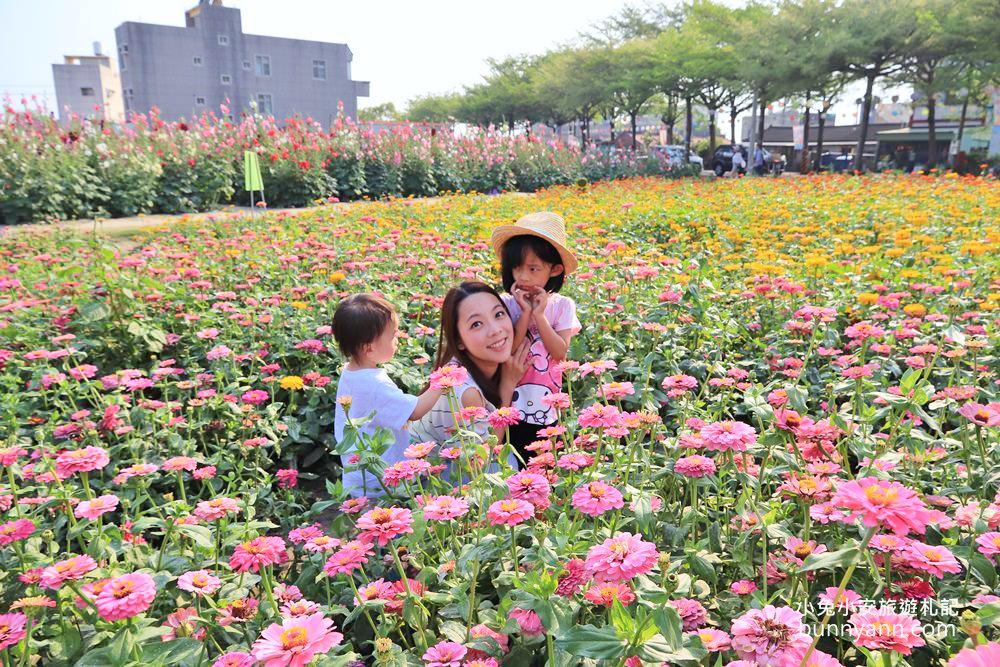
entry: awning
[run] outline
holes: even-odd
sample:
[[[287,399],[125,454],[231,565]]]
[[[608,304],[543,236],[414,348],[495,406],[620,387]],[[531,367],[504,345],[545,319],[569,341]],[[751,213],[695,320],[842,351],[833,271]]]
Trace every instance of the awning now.
[[[881,131],[877,133],[877,137],[880,142],[889,143],[900,143],[923,142],[929,141],[929,131],[925,128],[900,128],[902,129]],[[935,131],[935,137],[937,141],[951,141],[956,136],[956,131],[952,129],[939,129]]]

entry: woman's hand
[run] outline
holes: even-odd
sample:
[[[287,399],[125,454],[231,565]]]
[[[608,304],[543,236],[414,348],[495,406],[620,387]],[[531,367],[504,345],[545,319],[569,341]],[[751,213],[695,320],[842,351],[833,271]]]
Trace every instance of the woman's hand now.
[[[529,367],[530,344],[527,337],[511,355],[510,359],[501,365],[500,393],[503,404],[508,405],[511,400],[514,389]]]

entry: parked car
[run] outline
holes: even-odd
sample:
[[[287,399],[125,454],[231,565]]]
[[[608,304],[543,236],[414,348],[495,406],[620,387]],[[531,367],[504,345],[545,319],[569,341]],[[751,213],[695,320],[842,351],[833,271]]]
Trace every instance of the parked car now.
[[[650,148],[651,152],[669,161],[672,166],[683,166],[686,162],[684,159],[684,146],[680,145],[655,145]],[[700,168],[704,168],[704,160],[698,155],[692,151],[689,153],[687,162],[698,165]]]
[[[735,151],[738,147],[743,154],[744,159],[748,167],[752,167],[752,157],[750,151],[742,146],[730,145],[724,145],[717,148],[711,160],[711,168],[717,176],[721,177],[726,173],[732,170],[732,159]],[[771,153],[764,148],[763,153],[765,164],[770,166],[772,159]],[[745,174],[745,169],[740,171]]]

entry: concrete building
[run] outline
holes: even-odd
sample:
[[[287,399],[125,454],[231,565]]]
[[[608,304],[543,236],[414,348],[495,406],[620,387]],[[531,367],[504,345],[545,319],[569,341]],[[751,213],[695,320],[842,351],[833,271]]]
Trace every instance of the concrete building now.
[[[173,120],[216,109],[227,100],[234,114],[253,105],[262,113],[282,119],[298,114],[328,125],[336,117],[340,103],[346,116],[356,117],[358,97],[368,97],[370,83],[351,80],[352,53],[346,44],[341,44],[243,34],[240,9],[224,7],[221,0],[200,0],[199,4],[186,12],[186,25],[182,27],[126,22],[116,28],[119,63],[126,111],[146,112],[156,105],[163,119]]]
[[[86,56],[65,55],[63,63],[52,65],[59,116],[62,122],[67,122],[73,113],[109,121],[120,122],[124,120],[124,105],[119,76],[111,57],[101,53],[101,46],[99,42],[94,42],[94,55]]]

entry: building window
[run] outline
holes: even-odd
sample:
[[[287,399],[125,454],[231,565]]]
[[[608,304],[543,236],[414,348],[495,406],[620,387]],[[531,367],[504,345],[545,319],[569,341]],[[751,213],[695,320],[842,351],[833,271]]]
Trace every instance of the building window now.
[[[222,75],[221,74],[220,79],[222,85],[230,85],[231,83],[231,76],[229,75]]]
[[[125,54],[129,53],[128,52],[128,46],[127,44],[123,44],[119,46],[120,53]]]
[[[313,78],[319,80],[326,80],[326,60],[313,60],[312,63]]]
[[[242,65],[244,70],[249,71],[251,68],[251,61],[247,60],[243,60]]]
[[[217,37],[219,45],[224,46],[229,46],[229,39],[227,35],[219,34]]]
[[[201,96],[197,97],[196,96],[195,103],[197,106],[205,106],[206,102],[206,101],[205,97],[199,97]]]
[[[133,99],[134,95],[133,93],[133,89],[126,89],[125,92],[123,101],[124,103],[124,107],[126,111],[131,111],[133,107]]]
[[[128,57],[126,52],[121,52],[119,59],[119,66],[121,71],[127,70],[127,59]]]
[[[266,55],[255,55],[255,70],[256,76],[271,76],[271,68],[270,57]]]
[[[257,100],[258,112],[262,115],[268,116],[273,114],[272,94],[257,94]]]
[[[198,56],[194,56],[193,59],[193,64],[196,66],[202,66],[203,62],[202,57]]]
[[[82,87],[80,90],[82,96],[90,97],[94,96],[94,88],[90,87]]]

